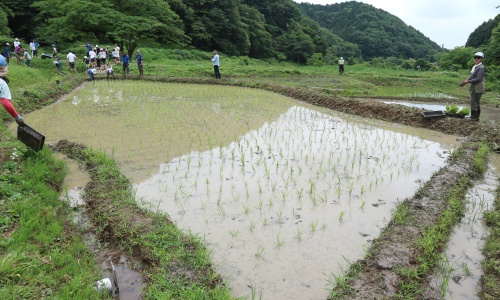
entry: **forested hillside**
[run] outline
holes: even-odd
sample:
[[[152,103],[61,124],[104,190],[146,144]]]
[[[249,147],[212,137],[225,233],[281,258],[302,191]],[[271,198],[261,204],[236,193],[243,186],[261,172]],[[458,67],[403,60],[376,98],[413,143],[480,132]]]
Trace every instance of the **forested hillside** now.
[[[307,3],[298,4],[301,9],[308,16],[343,39],[359,46],[362,52],[364,58],[383,57],[420,58],[425,57],[435,52],[440,50],[440,46],[412,27],[407,25],[401,20],[385,11],[360,2],[351,1],[330,5],[315,5]]]
[[[441,51],[440,47],[418,31],[391,14],[363,3],[354,1],[330,5],[298,4],[290,0],[101,0],[97,2],[85,0],[1,0],[0,5],[0,25],[4,25],[0,33],[0,42],[11,41],[14,36],[26,41],[35,38],[43,45],[57,44],[62,47],[78,42],[107,43],[117,43],[130,53],[140,45],[175,47],[194,47],[201,50],[211,51],[216,49],[225,54],[261,58],[274,58],[304,63],[313,57],[322,59],[325,63],[333,63],[341,56],[353,59],[370,59],[375,57],[424,58],[433,61],[432,56]]]
[[[465,45],[467,47],[479,47],[488,43],[492,35],[492,31],[499,25],[500,21],[500,15],[498,15],[494,18],[484,22],[472,32],[469,36]]]

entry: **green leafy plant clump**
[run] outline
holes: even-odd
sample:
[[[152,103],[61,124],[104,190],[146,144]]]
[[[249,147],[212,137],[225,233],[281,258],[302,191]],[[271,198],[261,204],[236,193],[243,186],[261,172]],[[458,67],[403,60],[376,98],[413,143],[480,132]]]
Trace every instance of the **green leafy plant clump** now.
[[[460,116],[464,117],[470,114],[470,109],[466,107],[461,108],[455,105],[449,105],[451,106],[446,106],[446,112],[450,114],[456,114]]]

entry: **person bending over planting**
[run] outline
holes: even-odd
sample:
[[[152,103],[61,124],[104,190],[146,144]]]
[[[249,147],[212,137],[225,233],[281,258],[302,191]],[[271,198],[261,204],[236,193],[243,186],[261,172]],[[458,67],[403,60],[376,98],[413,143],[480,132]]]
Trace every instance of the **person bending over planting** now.
[[[8,67],[5,58],[0,54],[0,100],[2,105],[9,114],[15,119],[16,123],[23,127],[26,124],[20,115],[15,109],[12,103],[11,97],[11,93],[8,85],[9,79],[5,76],[7,75]]]

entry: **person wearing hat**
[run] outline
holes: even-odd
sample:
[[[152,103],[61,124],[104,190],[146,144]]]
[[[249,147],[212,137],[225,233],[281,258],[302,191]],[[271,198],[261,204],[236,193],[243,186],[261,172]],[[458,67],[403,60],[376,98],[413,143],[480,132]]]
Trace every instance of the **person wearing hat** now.
[[[471,119],[479,121],[480,113],[480,100],[481,96],[485,93],[484,74],[484,68],[483,64],[484,54],[483,52],[476,52],[474,56],[474,65],[471,71],[471,75],[461,83],[461,86],[466,86],[464,85],[470,84],[469,90],[471,102],[470,101],[471,111]]]
[[[15,40],[13,44],[14,46],[14,48],[20,45],[21,44],[18,38],[15,38]]]
[[[9,81],[7,77],[8,67],[7,62],[4,56],[0,54],[0,101],[5,110],[15,119],[16,123],[22,126],[26,125],[23,119],[13,106],[11,98],[12,98],[10,90],[8,86]]]
[[[344,72],[344,61],[343,57],[340,57],[340,60],[338,61],[339,69],[339,75],[342,75]]]
[[[6,43],[4,47],[3,54],[4,58],[6,59],[6,63],[8,64],[11,56],[10,47],[9,49],[10,45],[9,43]]]

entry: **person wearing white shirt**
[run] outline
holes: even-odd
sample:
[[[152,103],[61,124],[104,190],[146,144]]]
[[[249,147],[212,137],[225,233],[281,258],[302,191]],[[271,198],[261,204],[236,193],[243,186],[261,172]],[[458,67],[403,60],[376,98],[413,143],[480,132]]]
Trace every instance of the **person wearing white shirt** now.
[[[96,53],[93,49],[89,51],[89,59],[93,68],[94,67],[96,66]]]
[[[220,64],[219,57],[217,50],[215,50],[213,51],[213,55],[211,59],[211,60],[213,64],[215,76],[216,79],[221,79],[221,75],[219,69]]]
[[[67,55],[66,59],[69,63],[71,73],[77,73],[75,66],[75,59],[78,59],[77,56],[70,51],[69,51]]]

